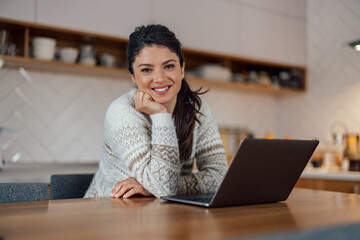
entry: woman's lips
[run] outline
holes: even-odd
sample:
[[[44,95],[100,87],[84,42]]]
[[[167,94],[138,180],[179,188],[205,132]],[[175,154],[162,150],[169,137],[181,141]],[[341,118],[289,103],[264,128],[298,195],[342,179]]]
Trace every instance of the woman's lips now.
[[[167,93],[169,90],[171,86],[169,85],[167,86],[162,86],[154,88],[151,89],[155,92],[155,93],[159,95],[163,95]]]

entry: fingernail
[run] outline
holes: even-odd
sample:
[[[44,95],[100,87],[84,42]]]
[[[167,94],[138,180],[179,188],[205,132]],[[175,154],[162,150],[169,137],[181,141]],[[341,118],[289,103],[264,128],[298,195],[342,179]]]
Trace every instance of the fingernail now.
[[[114,193],[111,193],[111,197],[114,197]]]
[[[117,194],[114,196],[117,198],[120,196]]]
[[[127,197],[126,193],[124,196],[123,194],[123,198],[127,198]]]

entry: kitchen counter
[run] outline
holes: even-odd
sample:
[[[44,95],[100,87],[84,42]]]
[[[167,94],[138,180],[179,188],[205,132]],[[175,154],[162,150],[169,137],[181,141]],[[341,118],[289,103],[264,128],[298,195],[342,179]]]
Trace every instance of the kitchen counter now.
[[[296,187],[302,188],[306,188],[310,189],[331,191],[349,193],[360,193],[360,172],[350,171],[333,170],[329,170],[324,168],[306,168],[302,174],[296,185]]]
[[[3,166],[0,172],[0,183],[11,182],[41,182],[50,183],[50,176],[53,174],[65,174],[88,173],[95,173],[98,168],[98,163],[93,163],[91,164],[17,164],[7,165]],[[330,180],[339,181],[360,182],[360,172],[345,171],[335,170],[328,170],[321,168],[306,168],[300,177],[303,179],[311,179]]]
[[[50,183],[50,179],[51,175],[56,174],[64,174],[91,173],[95,173],[98,168],[98,163],[92,164],[18,164],[4,165],[0,172],[0,183],[6,183],[35,182],[39,182]]]
[[[352,171],[331,170],[327,170],[323,168],[306,168],[304,172],[302,173],[301,178],[308,179],[314,179],[343,181],[360,182],[360,172]]]

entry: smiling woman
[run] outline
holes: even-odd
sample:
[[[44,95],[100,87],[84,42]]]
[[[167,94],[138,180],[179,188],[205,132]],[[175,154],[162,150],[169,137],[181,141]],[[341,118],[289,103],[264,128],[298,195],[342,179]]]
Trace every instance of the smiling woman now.
[[[180,43],[173,32],[166,27],[161,25],[138,26],[130,36],[127,50],[128,68],[136,88],[112,102],[107,111],[104,126],[104,140],[103,153],[98,170],[87,192],[85,197],[100,197],[104,196],[121,197],[129,197],[136,194],[159,197],[163,195],[207,193],[214,192],[222,179],[227,169],[227,163],[226,158],[215,119],[209,106],[200,96],[200,90],[192,91],[184,78],[185,63],[183,57]],[[195,158],[199,172],[192,173]]]

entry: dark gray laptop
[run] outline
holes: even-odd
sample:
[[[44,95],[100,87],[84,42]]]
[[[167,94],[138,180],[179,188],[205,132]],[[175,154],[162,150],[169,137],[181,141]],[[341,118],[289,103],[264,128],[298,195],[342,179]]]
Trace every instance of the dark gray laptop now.
[[[197,205],[207,207],[217,207],[264,203],[283,201],[287,199],[312,155],[316,148],[319,142],[318,140],[295,140],[255,139],[247,138],[242,141],[234,157],[224,178],[215,193],[198,195],[187,195],[161,196],[160,198],[165,200]]]

